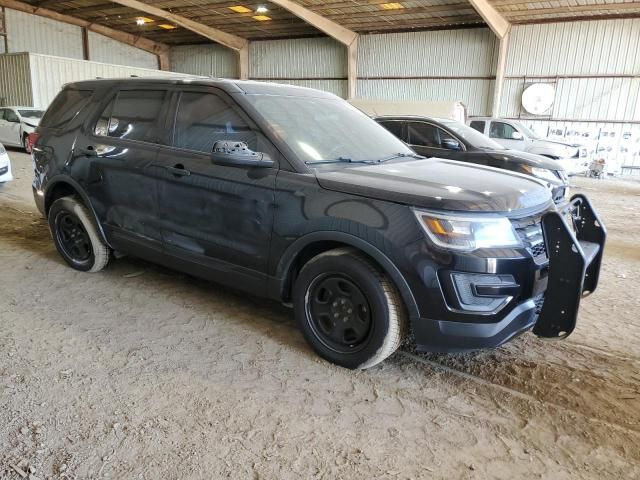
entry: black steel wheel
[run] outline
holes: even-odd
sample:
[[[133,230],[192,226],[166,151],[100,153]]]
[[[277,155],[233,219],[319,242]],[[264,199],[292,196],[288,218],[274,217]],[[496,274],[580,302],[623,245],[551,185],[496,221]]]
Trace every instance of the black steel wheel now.
[[[329,348],[339,353],[352,353],[363,347],[372,330],[372,314],[368,299],[359,287],[347,275],[336,273],[319,275],[308,287],[306,297],[306,310],[307,320],[318,338]]]
[[[110,257],[110,250],[101,237],[94,219],[92,215],[82,202],[76,196],[67,196],[55,200],[49,209],[48,216],[49,225],[56,248],[65,261],[74,269],[87,272],[97,272],[106,266]]]
[[[293,288],[293,303],[296,317],[306,340],[320,356],[331,362],[351,369],[372,367],[391,355],[400,345],[406,330],[407,321],[404,305],[393,283],[370,258],[354,249],[345,247],[324,252],[307,262],[299,273]]]
[[[55,218],[55,233],[58,242],[66,255],[77,263],[84,263],[88,261],[93,254],[91,245],[91,241],[87,232],[78,217],[67,211],[63,210],[58,212]]]

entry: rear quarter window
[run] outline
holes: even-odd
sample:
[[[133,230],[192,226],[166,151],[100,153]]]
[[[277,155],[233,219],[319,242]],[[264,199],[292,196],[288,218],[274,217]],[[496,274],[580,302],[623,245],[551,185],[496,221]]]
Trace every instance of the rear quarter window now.
[[[50,105],[40,122],[40,126],[46,128],[59,129],[64,127],[79,114],[82,109],[87,105],[93,93],[91,90],[63,89],[56,97]]]

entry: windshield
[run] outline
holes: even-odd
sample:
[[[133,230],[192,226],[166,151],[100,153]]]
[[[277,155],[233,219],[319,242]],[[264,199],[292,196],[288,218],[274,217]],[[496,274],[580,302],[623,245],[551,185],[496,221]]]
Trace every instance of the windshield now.
[[[246,95],[249,102],[256,108],[258,112],[273,128],[282,141],[286,143],[302,161],[308,164],[326,161],[376,161],[400,155],[416,155],[405,144],[363,113],[341,99],[264,95]]]
[[[506,148],[478,131],[464,124],[452,120],[444,119],[435,119],[465,140],[472,146],[480,149],[505,150]]]
[[[540,136],[524,125],[522,123],[518,122],[513,122],[525,135],[525,136],[530,138],[533,139],[538,139],[541,137]]]
[[[18,112],[22,118],[31,118],[40,119],[44,115],[44,111],[42,110],[18,110]]]

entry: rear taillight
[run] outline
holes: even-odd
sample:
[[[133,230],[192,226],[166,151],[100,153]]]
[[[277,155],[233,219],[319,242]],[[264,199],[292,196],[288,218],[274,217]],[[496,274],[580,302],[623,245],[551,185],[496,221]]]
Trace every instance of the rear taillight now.
[[[40,133],[36,132],[35,132],[28,134],[26,148],[29,153],[31,153],[32,149],[36,144],[38,140],[40,137]]]

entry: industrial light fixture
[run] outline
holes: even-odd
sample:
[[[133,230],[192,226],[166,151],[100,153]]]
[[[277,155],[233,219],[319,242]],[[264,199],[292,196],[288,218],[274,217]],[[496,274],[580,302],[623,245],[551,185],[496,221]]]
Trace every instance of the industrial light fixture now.
[[[159,24],[158,26],[166,30],[172,30],[177,28],[177,26],[169,24]]]
[[[240,5],[236,5],[236,6],[227,7],[231,10],[237,13],[248,13],[252,12],[252,10],[244,6]]]
[[[379,5],[384,10],[392,10],[403,9],[405,8],[403,4],[398,2],[393,2],[389,3],[385,3]]]
[[[256,13],[261,14],[267,13],[268,12],[268,8],[266,6],[262,5],[261,5],[256,8]]]
[[[271,20],[271,17],[264,15],[256,15],[252,18],[258,21],[267,21]]]
[[[152,23],[153,21],[152,19],[145,17],[137,17],[136,22],[136,23],[138,26],[142,26],[148,23]]]

